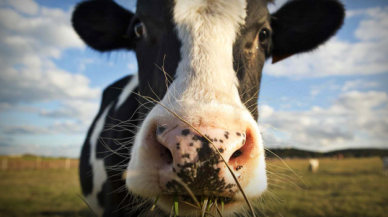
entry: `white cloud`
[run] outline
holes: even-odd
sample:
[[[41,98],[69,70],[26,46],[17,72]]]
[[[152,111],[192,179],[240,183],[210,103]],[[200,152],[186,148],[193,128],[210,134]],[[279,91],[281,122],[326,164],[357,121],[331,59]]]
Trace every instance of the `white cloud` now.
[[[357,42],[350,42],[334,38],[316,50],[307,54],[302,54],[291,57],[283,61],[273,65],[265,64],[264,72],[274,76],[283,76],[296,78],[309,77],[323,77],[333,75],[368,75],[388,72],[388,45],[388,7],[382,8],[367,9],[360,12],[348,12],[348,19],[357,15],[362,15],[363,19],[354,33],[355,37],[360,40]]]
[[[1,128],[1,132],[8,136],[13,135],[44,135],[67,134],[74,134],[85,133],[85,126],[84,124],[73,121],[57,121],[53,124],[46,127],[39,126],[26,124],[16,125],[12,125],[2,126]]]
[[[49,133],[49,130],[45,128],[31,125],[20,125],[18,126],[5,126],[1,128],[1,131],[8,135],[21,134],[45,134]]]
[[[73,153],[79,153],[79,148],[82,142],[78,137],[83,137],[87,129],[99,106],[97,101],[100,97],[101,92],[100,88],[91,87],[90,79],[82,74],[64,70],[57,66],[54,61],[61,61],[62,54],[65,50],[72,49],[84,50],[85,46],[72,28],[70,21],[72,10],[64,11],[60,9],[41,7],[33,1],[0,0],[0,6],[12,6],[0,8],[0,106],[0,112],[15,111],[24,113],[21,118],[11,123],[2,122],[0,136],[5,136],[9,140],[0,139],[0,145],[7,144],[7,150],[0,152],[5,153],[21,152],[17,147],[23,147],[22,153],[28,151],[31,146],[27,144],[23,144],[27,137],[32,137],[31,143],[39,144],[50,138],[66,135],[66,139],[55,141],[52,147],[38,148],[32,149],[42,151],[37,153],[55,153],[55,145],[65,143],[77,138],[77,142],[71,144],[79,144]],[[25,112],[41,115],[36,124],[24,124],[31,122],[24,119]],[[50,110],[44,109],[38,103],[52,104],[53,102],[61,107]],[[46,126],[41,126],[43,118],[52,117],[52,123],[44,122]],[[90,59],[82,61],[84,65],[94,63]]]
[[[100,96],[100,88],[90,88],[90,80],[82,74],[72,74],[57,68],[54,66],[44,67],[46,66],[36,67],[30,65],[30,67],[23,67],[18,70],[11,68],[5,69],[0,75],[0,101],[13,104],[16,104],[20,102],[34,102],[54,100],[83,99],[94,99]],[[40,61],[35,62],[39,65]]]
[[[7,0],[7,3],[17,10],[17,11],[30,15],[35,15],[38,13],[39,7],[39,6],[35,1],[31,0]]]
[[[310,93],[310,95],[314,97],[322,93],[322,92],[333,91],[339,90],[342,87],[336,83],[335,80],[331,80],[329,81],[319,85],[316,85],[312,86]]]
[[[274,109],[271,107],[267,105],[264,105],[260,106],[260,119],[262,118],[266,118],[271,116],[274,112]]]
[[[15,105],[21,102],[38,102],[54,100],[67,100],[96,99],[100,94],[100,88],[90,88],[90,81],[86,76],[68,72],[59,68],[52,62],[51,58],[59,59],[64,50],[73,48],[82,50],[85,46],[71,27],[70,20],[72,10],[66,11],[56,9],[41,7],[34,16],[30,17],[24,16],[17,12],[24,10],[20,8],[36,3],[29,1],[25,4],[20,1],[16,1],[12,0],[12,5],[17,11],[7,8],[0,8],[0,27],[2,30],[0,34],[0,64],[2,73],[0,75],[0,101],[3,105],[3,111],[5,103]]]
[[[286,0],[275,0],[274,3],[272,3],[268,4],[268,9],[270,13],[274,13],[275,12],[288,1]]]
[[[272,115],[261,117],[260,122],[263,130],[264,140],[268,147],[297,147],[307,149],[325,151],[353,147],[383,147],[388,148],[387,139],[388,141],[388,98],[387,93],[383,92],[371,91],[367,92],[351,91],[340,95],[334,103],[330,107],[326,109],[318,107],[314,107],[310,110],[306,111],[275,111]],[[265,112],[269,108],[264,108]]]
[[[65,101],[61,103],[63,104],[61,108],[56,110],[42,110],[40,111],[40,115],[47,117],[56,118],[68,118],[75,119],[84,124],[84,125],[88,125],[92,119],[97,113],[99,106],[97,102],[92,102],[80,100],[72,100],[68,101]]]
[[[358,80],[352,80],[345,82],[344,86],[342,87],[342,91],[345,91],[357,89],[365,89],[377,87],[379,86],[379,83],[374,81],[367,81],[360,79],[356,79]]]
[[[126,66],[128,66],[128,70],[129,68],[131,71],[135,71],[133,70],[137,69],[137,65],[132,63],[130,63]]]

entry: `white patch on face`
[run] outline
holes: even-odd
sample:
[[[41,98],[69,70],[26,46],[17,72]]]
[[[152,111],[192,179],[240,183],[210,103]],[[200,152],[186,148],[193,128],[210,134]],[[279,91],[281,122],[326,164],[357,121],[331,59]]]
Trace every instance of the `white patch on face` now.
[[[246,0],[240,0],[231,1],[227,0],[175,0],[176,4],[174,10],[174,20],[180,41],[182,42],[181,53],[182,59],[177,68],[176,78],[171,86],[170,90],[175,90],[183,95],[178,96],[174,96],[182,99],[186,99],[210,101],[216,99],[225,103],[235,104],[236,103],[241,104],[237,89],[238,81],[233,68],[233,44],[240,30],[240,25],[244,25],[246,13]],[[166,96],[173,93],[169,90]]]
[[[127,85],[124,88],[118,99],[118,101],[115,107],[116,112],[126,100],[132,93],[134,89],[138,86],[139,82],[138,78],[138,74],[135,74],[131,79]]]
[[[103,131],[105,125],[105,121],[109,111],[113,104],[111,104],[107,107],[106,107],[103,113],[99,118],[96,123],[90,139],[90,160],[89,162],[92,168],[93,182],[93,186],[92,193],[85,198],[89,205],[92,209],[95,214],[99,216],[102,216],[104,209],[99,204],[97,196],[101,191],[104,183],[107,179],[107,175],[103,159],[96,159],[96,151],[98,140],[102,131]]]

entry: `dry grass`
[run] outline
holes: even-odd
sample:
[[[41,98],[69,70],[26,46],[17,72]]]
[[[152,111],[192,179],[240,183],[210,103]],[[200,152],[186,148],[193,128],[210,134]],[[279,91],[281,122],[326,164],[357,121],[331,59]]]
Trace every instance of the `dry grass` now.
[[[313,174],[307,172],[308,160],[304,159],[298,160],[285,160],[285,162],[301,176],[308,188],[290,171],[279,160],[268,160],[268,166],[270,182],[270,191],[258,202],[254,202],[257,207],[267,216],[382,216],[386,216],[388,212],[388,177],[382,174],[382,161],[378,158],[366,158],[362,159],[348,159],[342,160],[320,159],[320,172]],[[45,170],[28,170],[0,171],[0,217],[25,216],[93,216],[87,207],[77,195],[80,191],[77,169],[66,170],[62,169],[49,169]]]

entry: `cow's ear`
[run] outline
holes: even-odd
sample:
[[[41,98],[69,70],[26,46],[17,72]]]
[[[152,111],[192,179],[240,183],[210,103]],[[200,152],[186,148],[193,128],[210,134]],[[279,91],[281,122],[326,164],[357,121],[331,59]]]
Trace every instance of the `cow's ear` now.
[[[271,26],[273,31],[272,42],[273,47],[272,51],[273,63],[281,60],[298,53],[310,51],[327,41],[332,36],[333,36],[342,25],[345,17],[345,10],[343,5],[337,0],[290,0],[275,13],[271,15]]]
[[[126,36],[127,29],[134,15],[134,14],[118,5],[114,1],[102,0],[92,0],[80,3],[76,7],[72,17],[72,23],[73,27],[85,43],[94,49],[102,52],[125,48],[130,49],[131,47],[131,41]]]

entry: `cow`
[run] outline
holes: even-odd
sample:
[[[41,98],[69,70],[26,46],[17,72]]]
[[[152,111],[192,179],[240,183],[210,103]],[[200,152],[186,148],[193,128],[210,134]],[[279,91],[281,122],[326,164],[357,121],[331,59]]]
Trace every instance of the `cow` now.
[[[319,160],[317,159],[309,159],[309,164],[308,171],[312,172],[313,173],[314,173],[318,172],[319,166]]]
[[[312,51],[332,37],[342,25],[345,16],[344,7],[338,0],[290,0],[272,15],[266,7],[272,0],[138,0],[135,14],[112,1],[104,0],[90,0],[79,3],[73,12],[72,25],[82,40],[95,51],[104,52],[123,49],[135,52],[138,64],[138,74],[127,76],[113,83],[103,91],[100,109],[87,134],[81,153],[79,174],[83,194],[89,206],[99,216],[168,216],[174,203],[178,200],[180,216],[198,216],[200,209],[191,205],[205,197],[224,202],[224,216],[232,216],[247,209],[243,193],[249,201],[259,197],[267,190],[265,155],[262,138],[257,124],[258,116],[257,105],[263,65],[269,57],[276,62],[295,54]],[[148,211],[154,200],[157,208],[152,212]],[[124,170],[127,174],[125,180],[120,179]]]

